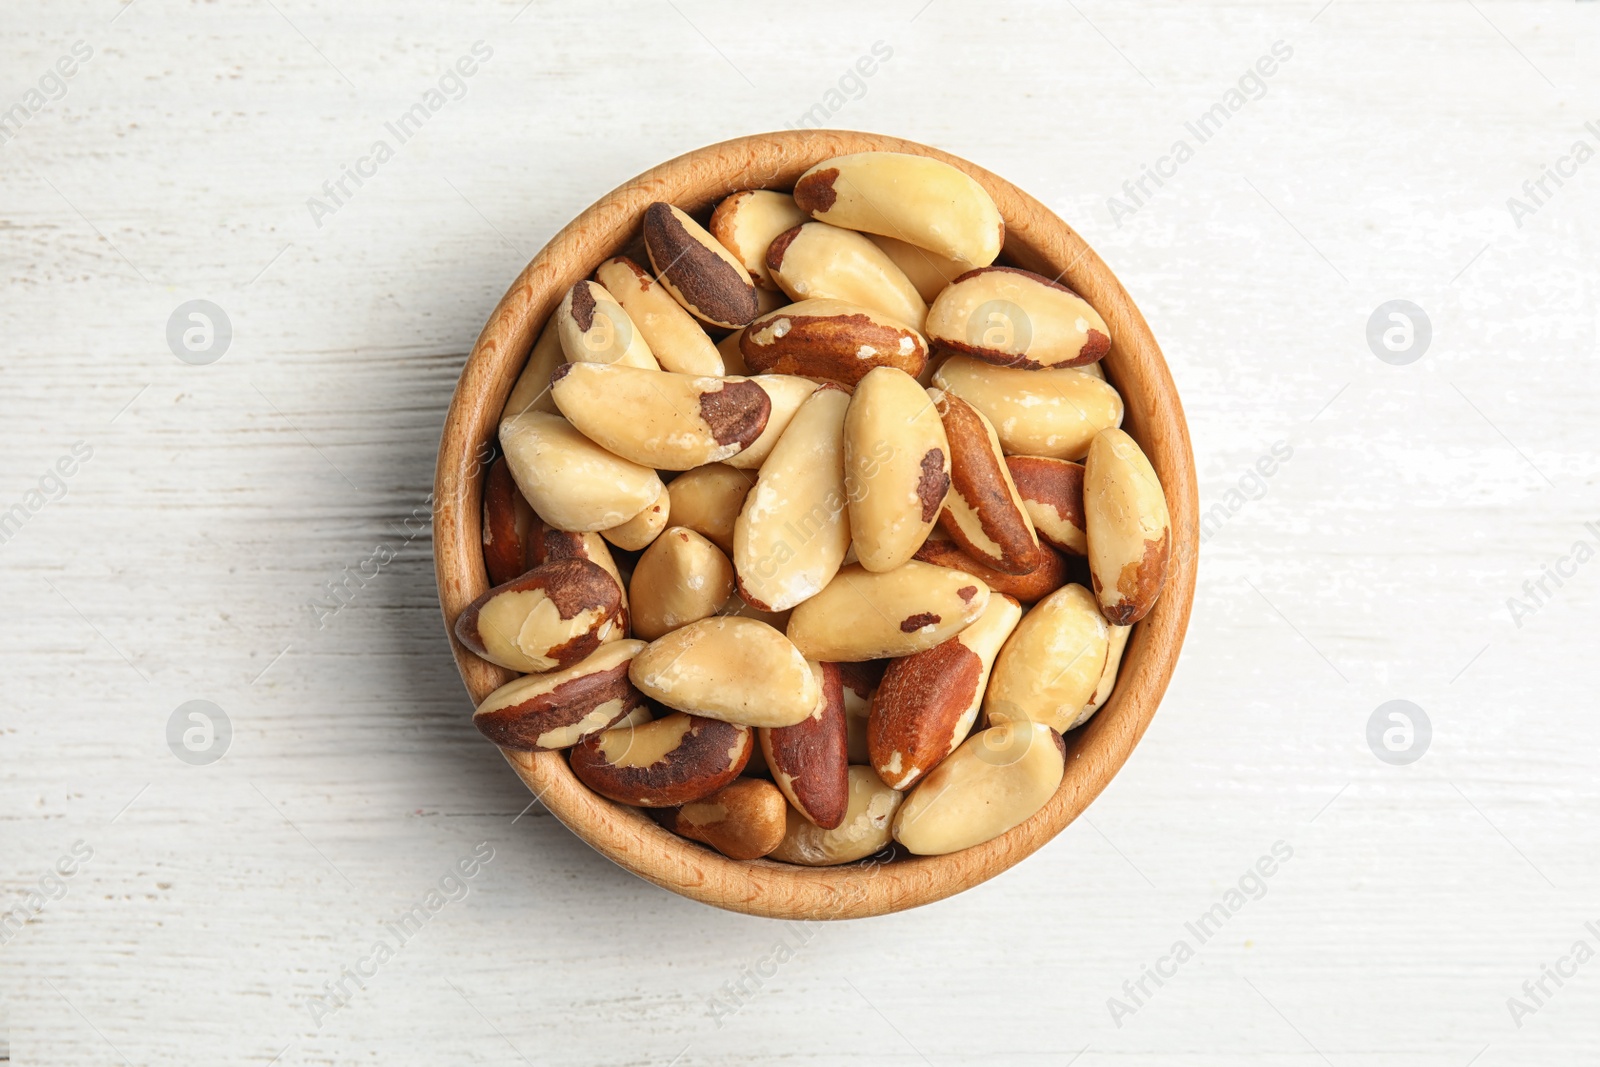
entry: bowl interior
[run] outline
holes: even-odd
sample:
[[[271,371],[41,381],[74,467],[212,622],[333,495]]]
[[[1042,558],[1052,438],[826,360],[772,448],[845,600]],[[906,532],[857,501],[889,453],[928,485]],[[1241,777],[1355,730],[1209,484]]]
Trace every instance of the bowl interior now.
[[[490,316],[462,371],[443,430],[435,483],[435,561],[442,611],[458,667],[474,704],[514,675],[475,656],[454,640],[453,621],[464,607],[489,587],[480,542],[482,470],[495,442],[499,414],[539,330],[569,287],[634,241],[645,206],[661,199],[695,214],[741,188],[788,189],[809,166],[836,155],[865,151],[895,151],[933,156],[966,171],[989,191],[1006,222],[1005,261],[1062,281],[1090,301],[1109,324],[1114,343],[1102,366],[1126,402],[1124,427],[1141,444],[1165,487],[1175,547],[1164,594],[1131,636],[1112,698],[1085,726],[1067,735],[1067,771],[1055,796],[1031,819],[991,842],[946,856],[877,858],[842,867],[808,868],[768,861],[738,862],[670,833],[641,811],[606,800],[576,781],[562,753],[501,752],[538,799],[567,826],[614,862],[665,888],[719,907],[772,917],[815,919],[854,918],[901,910],[944,898],[998,874],[1042,846],[1084,810],[1124,763],[1159,705],[1179,653],[1193,598],[1198,537],[1198,502],[1190,443],[1183,411],[1163,357],[1143,318],[1117,278],[1072,228],[1029,195],[979,167],[930,147],[888,136],[842,131],[794,131],[746,137],[698,149],[654,168],[606,195],[560,231],[517,277]]]

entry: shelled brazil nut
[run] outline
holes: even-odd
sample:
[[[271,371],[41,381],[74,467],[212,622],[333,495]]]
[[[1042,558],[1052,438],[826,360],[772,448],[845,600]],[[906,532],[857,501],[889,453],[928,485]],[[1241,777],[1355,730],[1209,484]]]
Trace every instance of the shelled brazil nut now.
[[[629,243],[584,268],[532,341],[499,421],[500,455],[484,454],[481,540],[491,586],[452,622],[465,648],[521,675],[496,689],[476,708],[474,724],[497,745],[566,761],[579,782],[613,802],[657,811],[659,826],[733,860],[828,866],[899,852],[935,856],[983,844],[1033,817],[1063,786],[1067,735],[1114,702],[1122,655],[1163,590],[1173,548],[1172,523],[1156,471],[1123,423],[1116,348],[1107,320],[1072,285],[1001,260],[1006,225],[981,182],[929,156],[862,152],[817,162],[789,189],[740,189],[715,204],[650,204]]]

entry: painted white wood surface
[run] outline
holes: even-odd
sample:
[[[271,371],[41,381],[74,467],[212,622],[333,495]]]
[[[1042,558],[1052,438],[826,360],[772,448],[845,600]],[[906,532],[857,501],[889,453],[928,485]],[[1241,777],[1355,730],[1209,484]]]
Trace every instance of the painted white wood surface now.
[[[1589,961],[1519,1021],[1506,1004],[1581,939],[1600,950],[1600,731],[1594,712],[1597,563],[1586,563],[1519,626],[1506,602],[1580,541],[1600,546],[1598,329],[1600,161],[1584,165],[1518,227],[1505,202],[1581,139],[1600,146],[1600,3],[1257,3],[817,4],[782,14],[696,0],[604,4],[95,1],[5,7],[0,106],[25,108],[0,151],[0,509],[42,503],[1,547],[0,906],[28,920],[0,949],[12,1058],[26,1064],[408,1063],[563,1064],[916,1063],[1498,1065],[1578,1063],[1600,1040],[1600,961]],[[880,40],[892,53],[828,124],[893,132],[958,152],[1031,190],[1081,229],[1121,275],[1163,341],[1190,415],[1205,503],[1218,505],[1279,440],[1294,454],[1206,540],[1191,636],[1166,704],[1129,765],[1085,818],[1017,870],[955,899],[898,917],[806,929],[721,913],[656,890],[610,866],[535,806],[470,722],[437,616],[428,541],[403,525],[426,510],[437,432],[460,363],[504,283],[563,222],[622,179],[700,144],[797,122]],[[1130,217],[1113,220],[1107,205],[1280,40],[1293,56]],[[1118,1019],[1109,1006],[1208,909],[1280,840],[1294,855],[1166,984]],[[493,53],[320,227],[307,206],[480,41]],[[494,857],[337,1011],[319,1018],[313,1002],[482,841]],[[1416,301],[1432,319],[1432,347],[1407,367],[1379,362],[1364,340],[1368,314],[1395,297]],[[1401,697],[1427,710],[1432,747],[1410,767],[1380,763],[1364,738],[1374,708]],[[234,341],[217,363],[192,367],[168,350],[167,317],[191,298],[225,308]],[[190,767],[168,750],[168,717],[193,698],[223,707],[234,734],[221,762]],[[310,603],[382,545],[398,555],[320,630]],[[26,96],[78,40],[93,48],[58,100]],[[53,502],[25,495],[80,440],[92,451]]]

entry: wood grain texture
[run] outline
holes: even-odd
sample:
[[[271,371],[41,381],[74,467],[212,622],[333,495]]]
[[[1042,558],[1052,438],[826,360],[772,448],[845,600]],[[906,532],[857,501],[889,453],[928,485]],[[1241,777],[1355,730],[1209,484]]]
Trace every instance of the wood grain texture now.
[[[645,207],[659,199],[697,213],[737,190],[756,188],[788,189],[804,170],[830,157],[869,150],[924,154],[957,166],[985,186],[1006,222],[1005,261],[1062,281],[1086,297],[1103,315],[1115,340],[1103,368],[1125,398],[1127,428],[1143,446],[1166,490],[1174,529],[1173,563],[1158,605],[1133,632],[1114,696],[1087,726],[1070,737],[1067,772],[1054,797],[1028,821],[993,840],[948,856],[896,858],[893,862],[825,868],[733,861],[671,833],[635,809],[606,800],[576,781],[562,753],[503,753],[521,778],[551,812],[608,858],[658,885],[719,907],[778,919],[853,919],[903,910],[959,893],[1008,869],[1049,841],[1085,809],[1119,770],[1154,716],[1178,660],[1194,592],[1199,536],[1198,497],[1190,442],[1180,400],[1158,344],[1127,291],[1081,236],[1040,202],[997,176],[953,155],[901,138],[825,130],[753,135],[699,149],[662,164],[604,196],[556,235],[517,277],[492,313],[468,359],[445,421],[436,475],[435,557],[443,614],[456,660],[474,704],[512,676],[464,649],[454,637],[455,618],[489,586],[481,550],[481,458],[494,439],[501,409],[538,332],[566,290],[635,237]]]

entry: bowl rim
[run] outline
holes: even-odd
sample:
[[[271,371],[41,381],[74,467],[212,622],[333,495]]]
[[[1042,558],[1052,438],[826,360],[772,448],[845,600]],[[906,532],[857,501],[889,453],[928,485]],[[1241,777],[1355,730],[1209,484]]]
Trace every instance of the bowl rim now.
[[[1113,696],[1086,725],[1067,734],[1067,772],[1054,796],[1032,818],[987,843],[944,856],[878,856],[856,864],[813,868],[768,861],[736,861],[668,831],[642,811],[606,800],[576,780],[561,752],[501,751],[516,773],[553,815],[603,855],[640,877],[692,899],[737,912],[786,919],[847,919],[891,913],[943,899],[992,878],[1040,848],[1084,811],[1126,762],[1154,715],[1177,663],[1193,602],[1199,540],[1197,486],[1189,433],[1175,385],[1149,326],[1116,276],[1073,228],[1033,197],[983,168],[935,148],[888,135],[839,130],[792,130],[740,137],[687,152],[627,181],[576,216],[531,259],[495,307],[461,370],[441,434],[434,488],[434,556],[440,603],[454,658],[474,705],[515,674],[477,658],[456,639],[452,625],[462,609],[489,587],[481,547],[481,473],[496,437],[500,412],[543,323],[570,286],[631,242],[646,205],[661,199],[693,213],[740,189],[789,188],[802,172],[823,159],[864,151],[904,152],[937,158],[968,173],[990,193],[1006,222],[1005,256],[1010,263],[1059,279],[1091,302],[1106,320],[1115,341],[1102,366],[1125,400],[1124,428],[1141,444],[1163,484],[1172,520],[1173,544],[1167,583],[1153,610],[1132,631]]]

